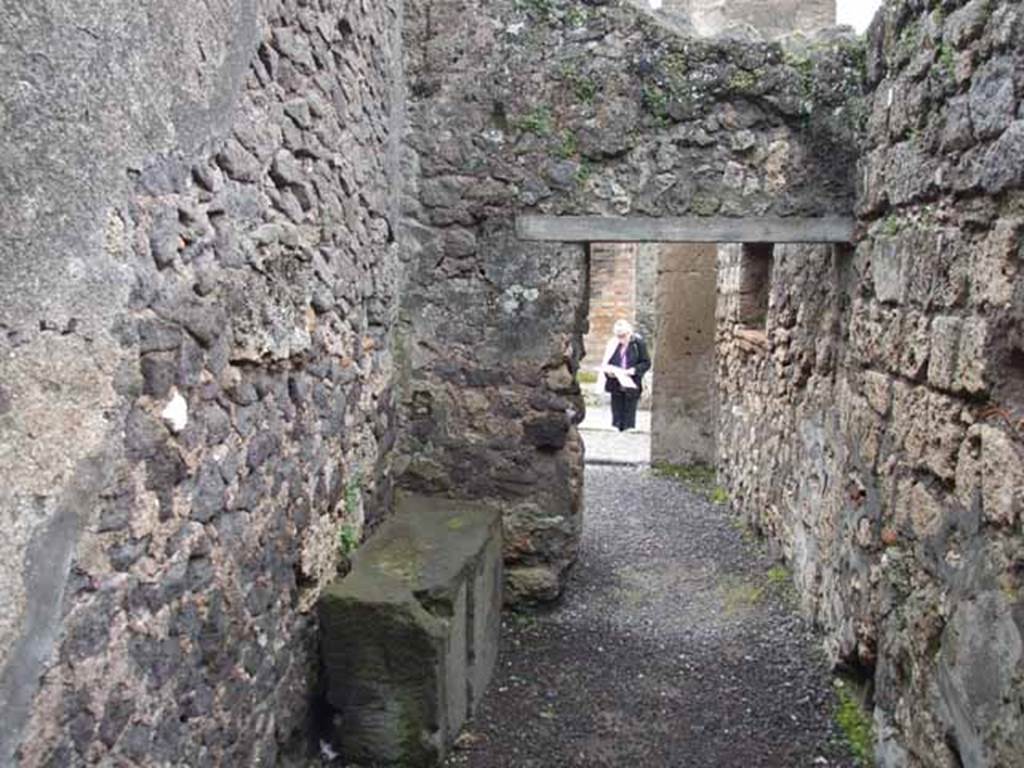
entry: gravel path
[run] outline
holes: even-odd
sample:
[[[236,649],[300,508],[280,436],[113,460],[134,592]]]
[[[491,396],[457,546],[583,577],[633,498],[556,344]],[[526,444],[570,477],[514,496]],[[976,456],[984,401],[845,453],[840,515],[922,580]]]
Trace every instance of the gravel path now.
[[[593,466],[586,469],[585,531],[581,556],[561,604],[546,613],[509,615],[505,620],[502,655],[489,691],[447,765],[475,768],[662,767],[729,768],[827,766],[855,766],[830,720],[833,692],[815,638],[796,614],[786,582],[729,521],[725,512],[672,480],[654,477],[645,469]]]

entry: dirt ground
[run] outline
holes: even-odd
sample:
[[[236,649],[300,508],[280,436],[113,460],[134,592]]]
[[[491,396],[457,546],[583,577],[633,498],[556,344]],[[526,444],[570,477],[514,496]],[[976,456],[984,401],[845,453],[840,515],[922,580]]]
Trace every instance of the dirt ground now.
[[[473,768],[623,767],[798,768],[805,766],[853,767],[857,765],[834,724],[835,691],[817,639],[798,614],[787,575],[732,523],[725,508],[643,468],[590,466],[586,474],[585,530],[581,555],[560,604],[544,612],[507,615],[499,665],[487,694],[446,765]]]

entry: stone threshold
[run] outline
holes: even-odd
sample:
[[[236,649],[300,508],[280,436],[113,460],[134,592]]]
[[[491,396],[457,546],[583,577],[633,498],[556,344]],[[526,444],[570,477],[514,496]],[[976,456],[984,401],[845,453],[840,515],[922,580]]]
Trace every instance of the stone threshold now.
[[[591,466],[609,466],[646,468],[650,466],[650,462],[642,460],[638,461],[634,461],[622,459],[604,458],[594,457],[596,458],[584,458],[584,464]]]

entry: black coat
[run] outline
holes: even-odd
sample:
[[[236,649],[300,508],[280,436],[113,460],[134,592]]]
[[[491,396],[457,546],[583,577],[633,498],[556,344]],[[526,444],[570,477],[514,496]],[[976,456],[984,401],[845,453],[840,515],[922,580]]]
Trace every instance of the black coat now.
[[[623,390],[614,376],[605,376],[605,392],[616,393],[624,391],[628,395],[639,397],[642,390],[642,379],[651,366],[651,361],[645,344],[641,336],[634,334],[628,344],[627,349],[627,364],[625,368],[634,368],[635,372],[632,376],[638,388],[634,390]],[[610,357],[603,363],[617,365],[620,346],[616,346]]]

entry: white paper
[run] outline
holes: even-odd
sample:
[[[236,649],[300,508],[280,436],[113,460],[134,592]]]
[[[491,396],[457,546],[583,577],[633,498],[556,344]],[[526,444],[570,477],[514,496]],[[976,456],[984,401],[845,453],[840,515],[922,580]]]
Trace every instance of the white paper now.
[[[602,365],[601,371],[606,375],[612,376],[616,379],[622,388],[627,389],[636,389],[637,385],[631,375],[627,373],[625,368],[609,364]]]

